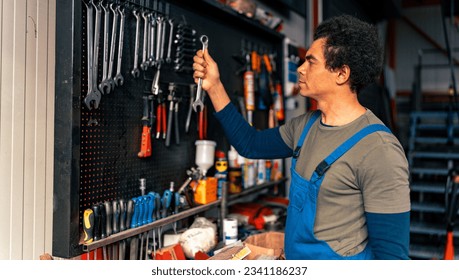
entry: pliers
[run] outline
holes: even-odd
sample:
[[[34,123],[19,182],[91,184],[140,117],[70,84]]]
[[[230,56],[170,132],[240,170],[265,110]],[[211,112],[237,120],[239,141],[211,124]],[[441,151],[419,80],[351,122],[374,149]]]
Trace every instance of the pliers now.
[[[156,117],[157,115],[156,132],[156,139],[160,138],[162,133],[162,138],[165,139],[166,137],[166,106],[165,101],[162,95],[162,93],[158,93],[158,101],[157,112]]]
[[[167,98],[169,102],[169,112],[167,128],[166,140],[165,143],[166,147],[169,147],[170,145],[171,138],[172,126],[174,126],[176,144],[179,145],[180,141],[178,119],[179,100],[175,95],[175,91],[176,87],[174,83],[169,83],[169,94]],[[174,120],[174,124],[172,123]]]

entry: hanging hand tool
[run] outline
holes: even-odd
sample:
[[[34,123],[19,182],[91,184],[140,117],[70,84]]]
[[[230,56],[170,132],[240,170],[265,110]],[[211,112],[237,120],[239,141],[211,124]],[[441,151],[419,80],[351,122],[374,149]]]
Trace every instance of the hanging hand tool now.
[[[105,204],[104,203],[100,203],[98,206],[100,214],[100,223],[101,239],[103,239],[107,237],[106,225],[107,221],[105,206]],[[108,259],[106,246],[103,246],[102,251],[103,249],[103,258],[104,260]]]
[[[126,230],[126,202],[123,200],[125,199],[119,199],[119,220],[119,231],[121,232],[125,230]]]
[[[140,27],[140,23],[141,19],[140,12],[136,10],[134,10],[133,13],[136,19],[136,29],[134,55],[134,65],[132,70],[131,73],[132,74],[134,78],[138,78],[140,76],[140,72],[138,63],[139,51],[139,43],[140,37],[139,39]]]
[[[134,200],[130,199],[127,201],[126,208],[126,220],[125,224],[126,228],[127,229],[131,228],[132,219],[134,211],[135,204]]]
[[[109,50],[109,33],[110,11],[107,4],[106,6],[102,5],[102,7],[104,11],[104,28],[103,49],[103,71],[102,80],[100,84],[99,85],[99,90],[104,94],[108,94],[111,90],[111,86],[107,79],[108,72]]]
[[[124,8],[120,10],[120,7],[118,7],[118,11],[120,15],[121,19],[120,20],[120,29],[119,34],[120,32],[119,39],[118,51],[117,66],[117,72],[114,78],[114,82],[116,86],[122,86],[124,82],[124,79],[121,73],[122,56],[123,52],[124,37],[124,33],[125,17]]]
[[[149,64],[147,56],[148,48],[149,37],[150,27],[149,14],[146,10],[142,12],[142,17],[144,20],[144,27],[143,42],[142,61],[141,65],[140,66],[143,71],[147,71]]]
[[[167,125],[166,110],[167,112],[165,101],[162,95],[162,93],[161,92],[158,96],[157,115],[156,113],[157,118],[156,129],[156,138],[158,139],[162,136],[164,140],[166,137],[166,129],[167,131],[166,123]]]
[[[153,222],[154,220],[155,222],[154,210],[155,212],[155,194],[154,192],[150,192],[146,195],[149,197],[148,203],[148,207],[147,222],[148,224]]]
[[[116,37],[118,26],[118,19],[119,17],[118,10],[113,3],[109,5],[111,10],[112,10],[113,14],[112,33],[111,36],[110,51],[109,64],[108,69],[107,80],[109,83],[111,87],[112,92],[115,88],[115,82],[113,78],[113,72],[115,55],[116,43]]]
[[[128,229],[131,227],[131,223],[134,210],[134,201],[131,199],[130,198],[127,202],[126,207],[126,219],[125,226],[126,224],[126,229]],[[128,238],[125,242],[124,246],[127,247],[125,246],[129,245],[129,248],[133,242],[132,241],[132,240],[137,238],[133,237],[132,238]],[[126,252],[125,252],[123,256],[126,257]],[[131,252],[131,247],[130,250]],[[126,251],[125,249],[123,250]]]
[[[92,243],[94,235],[93,236],[94,230],[94,215],[93,210],[88,208],[84,212],[83,219],[84,239],[84,243],[87,244]]]
[[[119,232],[119,220],[120,212],[119,203],[117,200],[113,200],[112,203],[112,215],[113,221],[112,230],[113,234],[115,234]],[[118,260],[118,245],[120,244],[112,244],[112,259],[116,260],[117,258]]]
[[[94,37],[93,14],[93,5],[85,3],[87,10],[87,71],[87,75],[88,91],[84,100],[85,104],[90,111],[93,106],[97,109],[99,105],[101,97],[101,92],[97,88],[97,75],[94,70]]]
[[[154,14],[150,12],[149,17],[149,24],[150,28],[149,33],[149,43],[147,46],[148,62],[151,67],[155,66],[156,63],[154,54],[155,52],[155,48],[154,50],[155,45],[154,43],[156,31],[156,19]]]
[[[196,98],[193,104],[193,108],[195,112],[202,111],[203,111],[204,104],[202,101],[202,78],[199,78],[198,81],[197,87]],[[204,52],[208,47],[208,38],[206,35],[202,35],[200,38],[200,40],[202,44],[202,51]]]
[[[140,211],[140,204],[137,197],[130,199],[132,200],[134,205],[133,210],[132,218],[131,219],[130,228],[136,228],[138,224],[138,218]]]
[[[171,205],[172,197],[172,192],[170,189],[166,189],[168,190],[165,190],[161,199],[161,218],[164,218],[168,216],[168,213]],[[171,183],[173,183],[172,181]]]
[[[174,26],[173,19],[168,19],[169,29],[169,33],[168,48],[167,52],[166,63],[170,63],[172,60],[171,58],[172,44],[174,32]]]
[[[120,210],[119,203],[117,200],[113,200],[112,203],[112,214],[113,220],[112,233],[115,234],[119,232],[119,224]]]
[[[152,151],[151,140],[151,123],[149,111],[150,107],[150,103],[149,98],[148,96],[143,96],[143,116],[141,120],[143,125],[142,131],[140,152],[138,152],[138,157],[141,158],[145,158],[151,156]]]
[[[181,197],[179,193],[177,192],[173,192],[173,198],[174,212],[173,212],[175,215],[179,213],[179,209],[181,205]],[[174,233],[177,234],[177,222],[178,221],[174,222],[173,227]]]
[[[97,241],[101,239],[101,216],[100,209],[98,204],[96,204],[92,206],[92,209],[94,217],[94,224],[93,237],[94,241]]]
[[[161,218],[160,214],[161,204],[161,198],[159,193],[153,193],[154,197],[154,202],[153,217],[153,221],[159,220]],[[153,237],[152,235],[153,243],[153,256],[157,255],[156,254],[156,245],[157,247],[156,238],[156,231],[157,229],[158,233],[158,236],[160,236],[160,230],[158,227],[156,230],[153,229]]]
[[[178,145],[180,140],[179,136],[178,117],[178,108],[179,100],[175,95],[175,91],[176,87],[174,83],[169,83],[169,93],[168,98],[167,98],[170,103],[169,104],[169,112],[167,128],[166,139],[165,143],[166,147],[170,146],[172,127],[174,127],[176,144]]]
[[[113,222],[113,216],[112,205],[109,201],[105,201],[107,202],[104,202],[104,206],[106,215],[106,222],[105,226],[106,234],[107,237],[111,236],[113,232],[112,228]],[[112,244],[109,248],[108,253],[109,251],[110,256],[106,255],[108,258],[108,259],[112,259],[113,255],[112,248],[110,251],[110,247],[111,249],[113,245]]]
[[[104,204],[105,209],[106,223],[105,225],[106,229],[106,237],[109,237],[112,233],[112,220],[113,222],[112,213],[112,208],[110,202],[106,201]]]

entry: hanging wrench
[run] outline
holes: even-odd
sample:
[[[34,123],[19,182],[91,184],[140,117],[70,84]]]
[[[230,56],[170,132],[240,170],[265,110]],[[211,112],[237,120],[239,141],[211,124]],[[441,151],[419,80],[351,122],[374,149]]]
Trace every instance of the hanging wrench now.
[[[123,51],[124,31],[124,27],[125,17],[124,8],[122,9],[121,10],[118,6],[118,11],[121,17],[120,24],[120,33],[118,49],[117,70],[116,77],[115,75],[114,81],[116,85],[116,86],[120,86],[124,84],[124,79],[121,73],[122,55]]]
[[[102,80],[98,87],[100,91],[104,94],[106,93],[110,93],[111,89],[111,88],[110,84],[107,79],[108,64],[109,38],[109,29],[110,11],[107,4],[106,6],[102,5],[102,7],[104,11],[104,38],[103,42],[104,46],[103,53],[103,73]]]
[[[202,78],[199,78],[197,87],[196,98],[194,102],[193,103],[193,108],[195,112],[198,112],[198,108],[199,106],[199,111],[200,113],[203,109],[204,105],[202,101]],[[200,38],[200,40],[202,44],[202,50],[203,52],[207,49],[208,45],[208,38],[206,35],[202,35]]]
[[[157,23],[156,44],[156,54],[155,58],[156,64],[160,64],[160,62],[161,56],[160,58],[162,41],[163,35],[162,37],[164,19],[160,14],[156,19]]]
[[[93,16],[93,9],[92,4],[85,4],[87,9],[87,60],[88,58],[87,65],[88,73],[87,77],[88,87],[88,91],[84,101],[89,110],[91,110],[93,105],[97,110],[101,97],[101,93],[97,89],[95,85],[97,82],[94,83],[94,78],[96,78],[94,74],[94,67],[93,63],[94,63],[93,43],[94,38],[93,33],[94,35]]]
[[[110,55],[109,66],[107,79],[110,84],[111,88],[113,91],[115,87],[115,83],[112,77],[114,60],[116,39],[116,38],[118,19],[119,16],[116,8],[114,8],[114,4],[110,4],[110,8],[112,11],[114,15],[112,27],[112,34],[111,38]]]
[[[155,14],[149,14],[150,28],[150,38],[148,46],[148,62],[150,66],[154,66],[155,65],[154,48],[154,43],[156,31],[156,19],[154,15]]]
[[[134,78],[138,78],[140,74],[140,72],[138,66],[139,46],[139,40],[140,24],[140,20],[141,20],[139,11],[135,10],[134,9],[133,13],[136,18],[136,29],[135,44],[134,63],[134,67],[130,74],[132,74]]]
[[[167,51],[166,63],[170,63],[171,61],[172,42],[173,40],[174,28],[173,19],[169,19],[168,22],[170,27],[169,34],[168,48]]]
[[[144,27],[143,42],[142,61],[141,65],[140,66],[143,71],[146,71],[149,65],[149,64],[147,61],[148,42],[148,38],[150,26],[149,22],[148,13],[145,11],[142,12],[142,17],[144,20]]]
[[[165,39],[166,29],[167,21],[165,17],[163,17],[162,28],[161,40],[160,57],[160,63],[163,63],[164,59],[164,53],[165,43]]]

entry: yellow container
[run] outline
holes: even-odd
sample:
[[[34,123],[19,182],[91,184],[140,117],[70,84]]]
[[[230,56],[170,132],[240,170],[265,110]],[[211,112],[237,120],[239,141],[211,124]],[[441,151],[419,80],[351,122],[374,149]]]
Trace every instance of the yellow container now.
[[[198,186],[196,188],[194,195],[194,199],[196,203],[201,204],[206,204],[217,200],[217,178],[213,177],[207,177],[207,178],[203,180],[199,180]]]

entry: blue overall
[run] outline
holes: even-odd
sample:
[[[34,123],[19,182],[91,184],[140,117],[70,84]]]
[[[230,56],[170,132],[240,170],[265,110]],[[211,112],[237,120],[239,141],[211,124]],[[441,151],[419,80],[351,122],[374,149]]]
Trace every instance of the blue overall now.
[[[325,241],[316,239],[314,232],[314,226],[316,213],[317,199],[320,187],[324,177],[325,173],[334,162],[349,150],[364,137],[374,132],[379,131],[391,132],[386,126],[379,124],[372,124],[362,129],[347,140],[336,149],[317,166],[309,181],[298,174],[295,169],[300,150],[311,126],[321,115],[321,111],[316,111],[308,122],[304,128],[292,158],[291,175],[291,181],[285,233],[285,251],[286,259],[316,259],[349,260],[372,259],[373,255],[370,247],[368,246],[361,252],[355,255],[343,257],[335,252]]]

